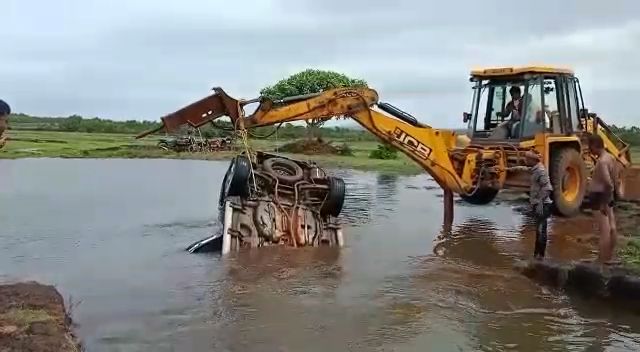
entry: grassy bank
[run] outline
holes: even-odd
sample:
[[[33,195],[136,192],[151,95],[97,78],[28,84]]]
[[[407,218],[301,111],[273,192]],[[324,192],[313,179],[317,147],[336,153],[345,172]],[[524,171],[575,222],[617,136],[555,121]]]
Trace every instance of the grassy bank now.
[[[0,159],[36,158],[41,157],[78,158],[157,158],[180,159],[221,160],[231,159],[242,148],[241,144],[236,151],[230,151],[211,153],[168,152],[156,147],[160,136],[150,136],[140,140],[134,139],[133,135],[119,134],[44,131],[12,130],[10,140],[6,147],[0,150]],[[405,174],[416,174],[422,172],[421,167],[400,152],[397,159],[389,160],[369,159],[369,153],[377,147],[378,143],[373,141],[351,141],[335,139],[334,144],[347,143],[353,151],[354,156],[281,154],[305,160],[313,160],[327,167],[342,167],[363,170]],[[278,148],[291,141],[290,139],[268,140],[253,139],[249,141],[252,148],[265,151],[279,152]],[[640,163],[640,147],[634,147],[631,152],[635,163]]]
[[[65,305],[62,297],[55,287],[32,282],[24,282],[26,283],[0,284],[0,351],[28,351],[57,352],[75,352],[83,349],[72,331],[72,324],[70,314]]]
[[[10,140],[6,147],[0,151],[0,159],[36,158],[41,157],[82,158],[157,158],[222,160],[229,159],[242,150],[242,144],[238,145],[237,151],[230,151],[211,153],[190,153],[186,152],[178,153],[165,151],[157,147],[157,143],[160,137],[152,136],[139,140],[134,139],[133,135],[69,132],[37,131],[25,131],[15,130],[11,131]],[[353,151],[353,156],[281,154],[305,160],[314,160],[326,167],[346,167],[363,170],[381,171],[408,174],[413,174],[421,172],[421,168],[413,161],[401,154],[395,160],[385,160],[369,159],[369,152],[377,147],[378,143],[369,141],[352,141],[334,140],[335,145],[347,142]],[[249,141],[251,147],[258,150],[277,152],[279,147],[292,140],[262,140],[254,139]]]

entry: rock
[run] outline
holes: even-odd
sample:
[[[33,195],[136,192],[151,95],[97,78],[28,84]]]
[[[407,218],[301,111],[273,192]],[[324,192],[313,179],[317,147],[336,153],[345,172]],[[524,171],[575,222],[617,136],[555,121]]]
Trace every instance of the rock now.
[[[561,264],[548,261],[529,260],[516,262],[515,269],[524,275],[538,282],[591,298],[598,298],[611,301],[615,304],[621,304],[629,309],[640,310],[640,275],[627,269],[614,267],[601,270],[599,265],[587,263]]]
[[[47,336],[54,336],[60,333],[56,326],[48,323],[49,322],[35,322],[31,323],[26,332],[30,335]]]
[[[9,325],[7,326],[0,326],[0,335],[9,335],[15,333],[17,330],[18,332],[18,327],[13,325]]]
[[[606,280],[605,278],[596,265],[583,263],[578,263],[573,268],[568,271],[568,275],[565,287],[568,290],[574,290],[588,296],[606,296]]]
[[[562,266],[561,264],[552,262],[547,260],[531,260],[529,261],[523,261],[516,264],[516,268],[524,275],[530,278],[548,285],[560,288],[564,287],[568,274],[568,267]]]
[[[609,293],[612,298],[619,299],[632,300],[636,300],[640,299],[640,278],[627,275],[613,275],[607,283],[607,288]]]

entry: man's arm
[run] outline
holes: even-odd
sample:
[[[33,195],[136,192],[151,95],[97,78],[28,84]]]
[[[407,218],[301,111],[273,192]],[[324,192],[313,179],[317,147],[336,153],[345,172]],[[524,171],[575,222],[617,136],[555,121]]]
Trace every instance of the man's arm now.
[[[499,117],[504,117],[508,116],[512,113],[514,106],[513,101],[511,101],[506,104],[505,109],[504,111],[500,111],[495,114]]]

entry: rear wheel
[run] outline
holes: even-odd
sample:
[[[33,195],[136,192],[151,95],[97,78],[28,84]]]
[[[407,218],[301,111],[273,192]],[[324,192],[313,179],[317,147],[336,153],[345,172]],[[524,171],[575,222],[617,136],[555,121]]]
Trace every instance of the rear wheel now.
[[[587,181],[587,173],[586,166],[582,157],[578,151],[572,148],[563,148],[553,153],[550,165],[550,177],[553,188],[552,194],[555,212],[563,216],[570,217],[578,213],[585,197]]]
[[[345,184],[343,179],[338,177],[328,177],[329,185],[329,191],[326,199],[321,209],[321,215],[330,215],[336,217],[340,214],[344,204],[345,194]]]
[[[474,193],[470,195],[460,195],[461,199],[462,199],[468,203],[475,205],[485,205],[493,201],[498,193],[498,189],[488,188],[480,188]]]

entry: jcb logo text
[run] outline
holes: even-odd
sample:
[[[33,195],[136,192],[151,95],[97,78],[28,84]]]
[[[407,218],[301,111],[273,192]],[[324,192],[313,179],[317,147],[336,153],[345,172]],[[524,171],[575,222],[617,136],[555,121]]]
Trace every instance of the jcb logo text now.
[[[396,140],[405,146],[405,147],[414,152],[420,157],[426,160],[430,155],[433,150],[420,142],[415,138],[405,132],[399,128],[396,127],[393,133]]]

